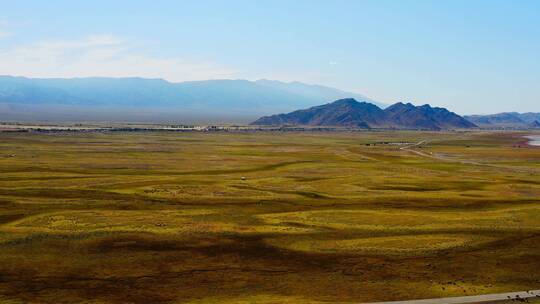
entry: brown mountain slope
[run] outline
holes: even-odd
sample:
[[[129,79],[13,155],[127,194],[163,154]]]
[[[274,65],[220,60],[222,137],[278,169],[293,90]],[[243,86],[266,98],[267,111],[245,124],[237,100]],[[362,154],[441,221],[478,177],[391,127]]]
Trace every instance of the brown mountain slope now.
[[[410,129],[422,129],[435,130],[459,128],[472,128],[477,126],[462,117],[443,108],[433,107],[428,105],[418,106],[418,107],[411,104],[397,103],[383,110],[375,105],[365,102],[359,102],[353,99],[341,99],[331,103],[302,110],[295,111],[287,114],[281,114],[263,117],[251,123],[255,125],[297,125],[320,126],[340,126],[366,128],[387,128]]]

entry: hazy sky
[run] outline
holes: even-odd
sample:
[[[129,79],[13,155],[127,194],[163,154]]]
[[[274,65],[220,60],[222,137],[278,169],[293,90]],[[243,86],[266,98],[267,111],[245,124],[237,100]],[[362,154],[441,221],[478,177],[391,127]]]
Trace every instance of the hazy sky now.
[[[416,104],[428,103],[449,108],[461,114],[490,113],[505,111],[540,111],[540,1],[477,1],[473,0],[395,1],[278,0],[222,1],[133,1],[53,1],[0,0],[0,74],[35,77],[134,76],[162,78],[172,81],[230,78],[256,79],[264,78],[322,84],[360,93],[382,102],[411,101]]]

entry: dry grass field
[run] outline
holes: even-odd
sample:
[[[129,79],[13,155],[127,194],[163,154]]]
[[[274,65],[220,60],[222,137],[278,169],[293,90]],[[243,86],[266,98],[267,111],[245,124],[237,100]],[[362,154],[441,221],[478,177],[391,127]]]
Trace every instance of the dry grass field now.
[[[519,133],[430,132],[252,133],[176,133],[163,131],[135,133],[0,133],[0,303],[341,303],[443,297],[540,289],[540,148],[524,147]]]

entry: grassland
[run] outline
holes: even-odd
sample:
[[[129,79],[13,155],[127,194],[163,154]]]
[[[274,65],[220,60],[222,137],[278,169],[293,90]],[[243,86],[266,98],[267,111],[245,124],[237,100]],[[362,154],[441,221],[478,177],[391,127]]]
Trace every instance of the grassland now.
[[[339,303],[414,299],[540,289],[540,149],[519,147],[522,134],[515,133],[404,132],[302,133],[174,133],[170,132],[112,133],[0,133],[0,303]]]

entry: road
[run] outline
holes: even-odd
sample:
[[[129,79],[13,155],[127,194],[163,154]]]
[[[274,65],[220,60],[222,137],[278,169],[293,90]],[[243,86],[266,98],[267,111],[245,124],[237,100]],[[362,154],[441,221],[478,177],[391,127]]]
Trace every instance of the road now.
[[[483,164],[478,162],[466,160],[458,160],[444,157],[432,154],[431,152],[429,153],[424,152],[413,149],[411,148],[420,146],[423,144],[428,144],[428,140],[423,140],[414,144],[408,145],[400,148],[400,150],[406,151],[409,152],[416,154],[420,156],[431,158],[443,161],[452,162],[458,162],[464,164],[469,164],[483,166],[492,166],[488,164]]]
[[[419,142],[401,147],[398,149],[409,152],[423,157],[430,158],[442,161],[449,162],[459,163],[469,165],[489,167],[507,170],[517,172],[534,174],[539,172],[538,170],[530,169],[525,169],[506,166],[490,164],[482,163],[470,160],[455,159],[434,154],[430,152],[428,153],[414,149],[414,147],[418,147],[424,144],[430,143],[426,140],[421,140]]]
[[[540,290],[534,290],[530,291],[523,291],[507,293],[493,294],[479,295],[473,296],[451,297],[446,298],[424,299],[418,300],[396,301],[380,302],[364,303],[367,304],[455,304],[478,303],[488,303],[506,300],[511,300],[516,301],[528,299],[533,298],[540,298]]]

